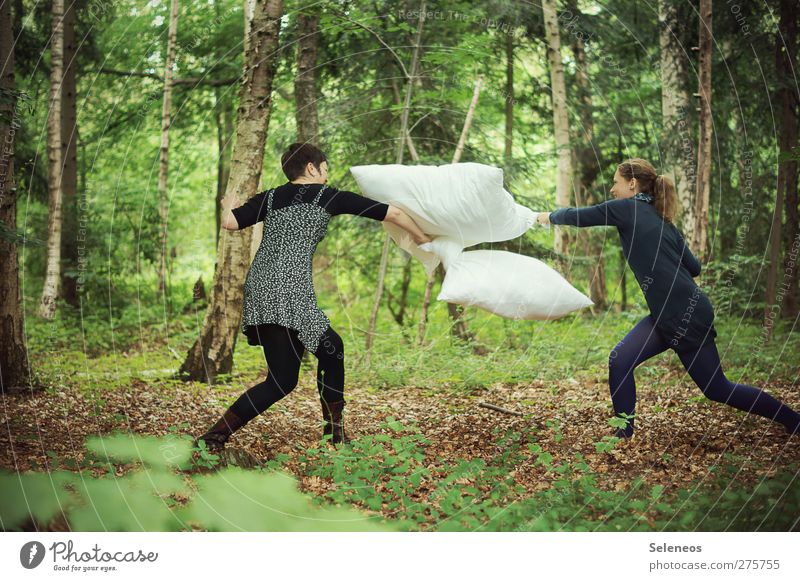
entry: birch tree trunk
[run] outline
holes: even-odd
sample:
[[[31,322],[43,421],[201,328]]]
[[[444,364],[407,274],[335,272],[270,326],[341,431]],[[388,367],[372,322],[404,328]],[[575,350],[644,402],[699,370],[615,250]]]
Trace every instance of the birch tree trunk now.
[[[233,148],[230,177],[225,192],[236,193],[246,200],[256,194],[262,170],[264,151],[272,103],[272,86],[278,61],[279,33],[283,7],[281,0],[256,0],[249,37],[246,44],[244,80],[240,90],[236,140]],[[233,364],[233,353],[241,322],[244,282],[250,261],[251,228],[235,232],[221,231],[216,265],[209,306],[200,336],[190,350],[179,372],[190,379],[213,382],[218,375],[230,372]]]
[[[77,2],[73,1],[66,7],[64,17],[64,75],[62,89],[61,127],[63,166],[62,180],[63,210],[63,226],[61,250],[62,255],[61,292],[65,302],[74,307],[78,306],[77,284],[78,252],[77,238],[78,221],[77,192],[78,188],[77,149],[76,145],[78,137],[76,103],[76,82],[75,78],[76,56],[74,28]]]
[[[168,197],[169,138],[169,133],[171,122],[171,104],[173,73],[176,49],[177,26],[179,11],[178,0],[171,0],[171,5],[168,35],[167,54],[165,66],[163,103],[162,111],[161,137],[158,187],[159,197],[160,239],[160,258],[158,272],[158,293],[165,293],[167,289]]]
[[[551,82],[555,142],[557,151],[556,206],[565,207],[570,205],[570,197],[572,173],[572,166],[567,108],[566,89],[561,53],[561,44],[555,0],[542,0],[542,6],[547,47],[547,51]],[[567,231],[560,227],[554,227],[555,231],[554,242],[554,251],[562,257],[567,251],[569,239]]]
[[[694,136],[691,130],[693,105],[685,84],[686,78],[685,53],[687,48],[682,45],[677,35],[681,27],[680,11],[678,7],[678,0],[659,0],[660,66],[662,90],[662,112],[663,132],[661,140],[666,173],[671,173],[675,184],[680,208],[679,223],[686,240],[692,242],[695,224],[696,170],[696,155],[694,149]]]
[[[221,226],[221,204],[230,173],[230,165],[234,131],[234,121],[232,107],[226,90],[224,95],[219,87],[214,87],[215,109],[215,117],[217,128],[218,151],[217,168],[217,179],[215,209],[215,230],[216,242],[218,245]],[[246,38],[249,28],[249,19],[252,14],[252,7],[248,8],[249,0],[245,4],[245,10],[247,21],[244,28]],[[221,12],[219,3],[215,2],[214,7],[216,19],[221,20]]]
[[[297,72],[294,83],[294,92],[296,108],[297,141],[303,143],[319,144],[318,112],[317,108],[316,73],[317,56],[319,41],[319,11],[309,15],[301,13],[297,15],[297,34],[298,38],[297,61]]]
[[[708,252],[708,240],[712,142],[711,83],[712,49],[712,0],[700,0],[699,51],[699,86],[700,114],[699,118],[700,132],[698,152],[698,170],[695,209],[695,224],[692,248],[702,259],[706,260]]]
[[[245,54],[248,50],[251,28],[252,26],[256,0],[245,0],[244,5],[244,43],[243,43]],[[262,220],[251,227],[248,234],[250,238],[250,263],[253,260],[263,237],[263,230],[264,224]],[[261,191],[260,178],[256,191]]]
[[[219,242],[219,235],[221,227],[221,204],[230,173],[230,165],[234,127],[233,114],[230,104],[227,100],[220,98],[220,88],[215,88],[215,115],[217,127],[218,150],[217,171],[216,204],[215,220],[216,228],[216,241]]]
[[[47,120],[48,182],[48,233],[46,275],[40,303],[40,315],[46,319],[52,319],[55,314],[60,278],[62,219],[62,185],[61,107],[62,99],[62,82],[64,61],[63,46],[63,30],[64,0],[52,0],[52,11],[51,69],[50,76],[49,107]]]
[[[0,236],[0,330],[0,392],[6,393],[27,388],[30,382],[28,359],[23,331],[24,325],[24,312],[19,283],[19,267],[16,241]],[[14,153],[15,133],[19,126],[16,107],[13,34],[10,2],[1,2],[0,7],[0,89],[8,98],[0,100],[0,225],[8,233],[16,233],[16,185],[14,179]]]

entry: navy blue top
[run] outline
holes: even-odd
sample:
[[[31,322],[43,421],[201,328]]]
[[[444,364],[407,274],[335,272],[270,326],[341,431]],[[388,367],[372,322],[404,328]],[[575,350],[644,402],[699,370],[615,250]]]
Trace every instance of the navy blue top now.
[[[639,198],[618,199],[583,208],[563,208],[550,213],[551,224],[582,227],[597,226],[615,226],[620,236],[623,253],[641,288],[657,329],[669,346],[677,351],[696,349],[715,337],[713,308],[708,298],[692,279],[701,273],[701,264],[689,249],[680,231],[660,216],[647,195],[636,194]]]

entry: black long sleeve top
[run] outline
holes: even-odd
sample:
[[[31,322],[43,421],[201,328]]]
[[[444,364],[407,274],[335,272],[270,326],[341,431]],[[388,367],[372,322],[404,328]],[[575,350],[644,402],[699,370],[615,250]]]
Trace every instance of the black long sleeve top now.
[[[583,208],[563,208],[550,213],[551,224],[582,227],[599,226],[615,226],[619,234],[624,255],[643,293],[657,329],[669,346],[677,351],[696,349],[715,337],[713,308],[708,298],[692,279],[701,273],[701,264],[689,249],[680,231],[671,223],[664,220],[652,204],[642,199],[629,198],[613,200]]]
[[[388,211],[388,205],[349,191],[340,190],[326,185],[318,204],[331,215],[349,214],[361,216],[379,221],[383,221]],[[323,186],[322,184],[297,184],[289,182],[276,188],[273,195],[273,210],[278,210],[296,203],[311,202]],[[241,206],[232,210],[240,229],[251,226],[264,219],[267,211],[267,201],[266,196],[269,191],[264,191],[253,196]]]

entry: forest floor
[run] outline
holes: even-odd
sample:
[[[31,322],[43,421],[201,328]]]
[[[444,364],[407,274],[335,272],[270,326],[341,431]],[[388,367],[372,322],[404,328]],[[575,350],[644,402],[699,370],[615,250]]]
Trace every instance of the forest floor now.
[[[546,383],[502,384],[466,391],[435,391],[424,386],[373,389],[349,384],[345,420],[350,435],[379,434],[387,417],[416,426],[427,441],[424,464],[434,479],[439,467],[479,458],[489,462],[504,450],[500,434],[516,432],[529,442],[538,442],[553,458],[553,463],[570,462],[580,453],[603,489],[623,489],[636,477],[668,489],[697,486],[722,466],[729,466],[727,478],[742,485],[752,485],[779,472],[794,469],[800,456],[800,438],[788,438],[782,427],[759,417],[750,417],[706,400],[684,381],[666,381],[657,389],[639,389],[637,435],[606,452],[598,452],[596,444],[613,431],[607,424],[610,405],[605,382],[587,384],[568,379]],[[0,466],[11,471],[44,470],[55,455],[63,465],[69,458],[79,463],[84,455],[83,441],[90,436],[122,432],[156,436],[174,433],[195,436],[203,432],[249,383],[243,380],[210,388],[202,384],[134,380],[102,393],[100,399],[74,386],[28,394],[7,395],[2,398],[5,428],[0,434]],[[303,490],[319,495],[336,484],[305,472],[298,460],[308,449],[319,445],[322,418],[311,373],[305,373],[294,392],[248,424],[230,442],[262,461],[283,457],[283,466],[297,477]],[[509,473],[530,494],[548,487],[555,475],[531,455]],[[772,383],[770,391],[798,409],[800,401],[787,384]],[[482,401],[524,414],[516,416],[479,407]],[[681,373],[678,369],[665,369],[666,375]]]

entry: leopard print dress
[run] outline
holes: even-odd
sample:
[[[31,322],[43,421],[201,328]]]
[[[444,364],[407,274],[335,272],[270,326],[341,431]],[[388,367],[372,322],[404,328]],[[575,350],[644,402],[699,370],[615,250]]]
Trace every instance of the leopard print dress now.
[[[251,337],[248,328],[261,324],[272,323],[297,330],[298,338],[307,350],[313,353],[317,350],[322,337],[330,324],[330,319],[318,308],[312,277],[312,259],[317,246],[325,235],[331,215],[318,203],[324,190],[324,185],[311,203],[300,202],[272,211],[274,189],[268,192],[267,209],[262,240],[252,263],[245,282],[242,326],[244,333]]]

